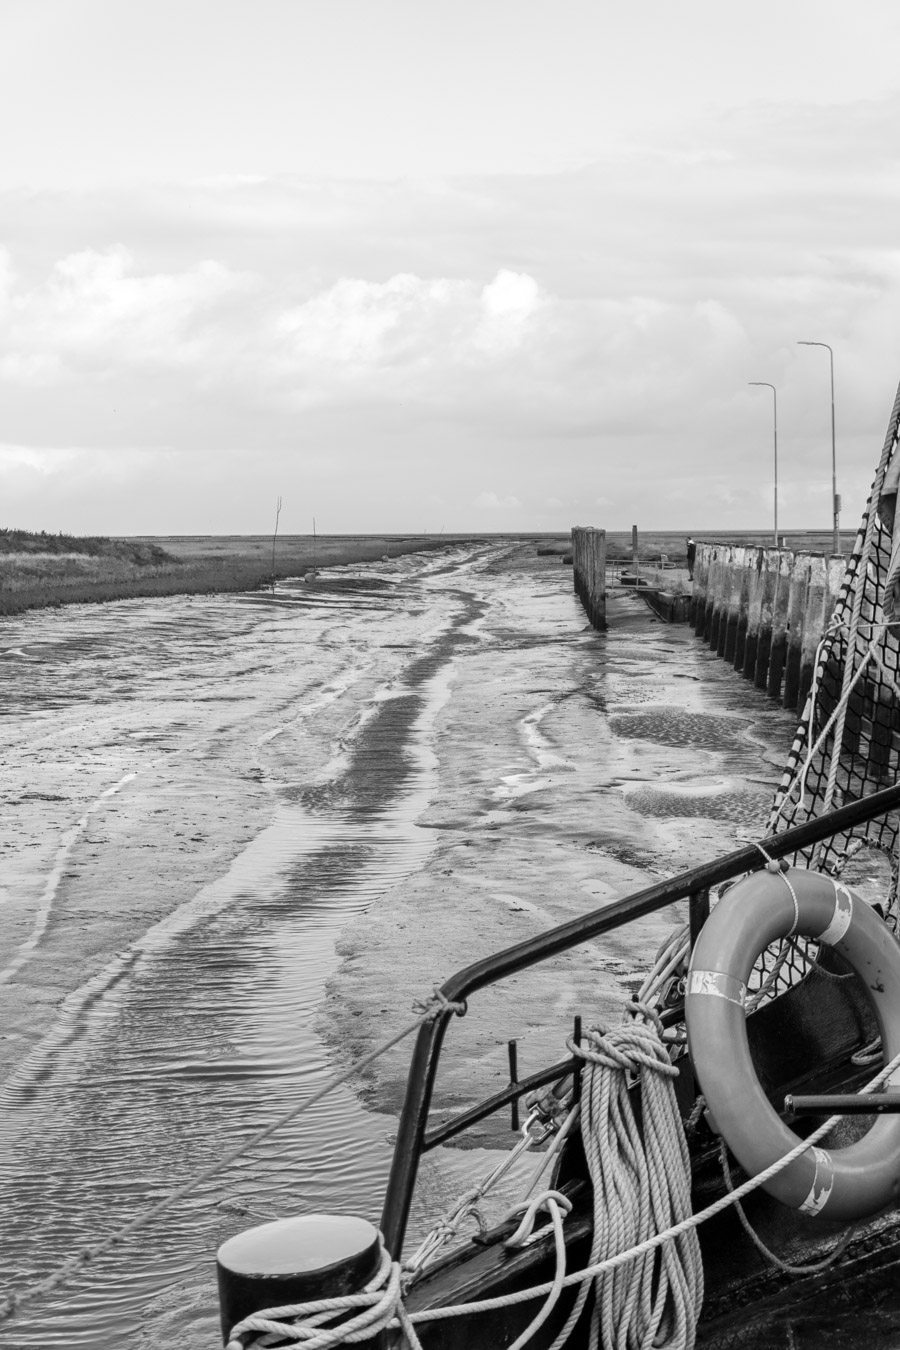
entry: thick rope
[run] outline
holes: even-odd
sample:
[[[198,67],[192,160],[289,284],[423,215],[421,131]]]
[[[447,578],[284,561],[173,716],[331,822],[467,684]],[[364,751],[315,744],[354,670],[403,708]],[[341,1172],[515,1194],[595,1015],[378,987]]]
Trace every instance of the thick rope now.
[[[451,1003],[436,987],[431,999],[416,1005],[420,1015],[347,1069],[333,1076],[319,1089],[299,1104],[256,1132],[212,1164],[196,1173],[180,1186],[99,1242],[82,1247],[44,1279],[24,1289],[7,1293],[0,1304],[0,1323],[11,1318],[26,1304],[51,1292],[79,1270],[113,1249],[204,1183],[219,1174],[251,1149],[309,1110],[339,1085],[356,1076],[365,1068],[418,1029],[423,1023],[451,1012],[461,1015],[465,1013],[465,1003]]]
[[[579,1047],[571,1040],[568,1047],[586,1060],[582,1098],[582,1137],[594,1191],[594,1228],[590,1261],[592,1265],[642,1242],[691,1213],[690,1161],[672,1084],[677,1073],[662,1042],[658,1017],[647,1005],[637,1004],[628,1009],[643,1020],[606,1034],[594,1028]],[[590,1350],[602,1346],[627,1345],[635,1350],[666,1347],[670,1350],[691,1350],[703,1294],[702,1259],[695,1230],[658,1252],[649,1250],[627,1267],[597,1279],[589,1337]],[[591,1286],[586,1280],[552,1350],[564,1346],[583,1309]],[[636,1121],[629,1077],[640,1076],[642,1127]]]
[[[530,1129],[533,1118],[529,1117],[522,1129],[520,1140],[483,1179],[461,1196],[449,1211],[436,1222],[415,1251],[404,1264],[404,1271],[410,1273],[419,1272],[432,1262],[445,1244],[456,1236],[462,1224],[470,1217],[476,1217],[480,1228],[484,1227],[477,1205],[493,1188],[511,1168],[522,1154],[534,1146],[536,1141]]]
[[[391,1289],[397,1292],[393,1313],[385,1309],[381,1324],[374,1323],[359,1335],[344,1336],[347,1323],[337,1329],[348,1343],[374,1338],[380,1330],[402,1328],[412,1350],[422,1350],[414,1328],[426,1322],[490,1312],[549,1295],[557,1287],[568,1288],[594,1280],[626,1266],[658,1248],[675,1241],[765,1184],[828,1134],[842,1118],[836,1115],[830,1118],[786,1154],[761,1172],[707,1207],[638,1244],[578,1271],[531,1288],[489,1299],[408,1313],[403,1305],[400,1289],[401,1270],[398,1262],[391,1263]],[[297,1341],[303,1341],[308,1350],[320,1350],[304,1328],[316,1329],[323,1313],[333,1316],[357,1308],[388,1304],[377,1291],[371,1288],[366,1292],[268,1310],[254,1316],[272,1318],[272,1330]],[[899,1054],[860,1090],[864,1093],[873,1092],[900,1067]],[[275,1320],[275,1314],[308,1320],[293,1324]],[[226,1350],[244,1350],[244,1342],[232,1339]],[[324,1345],[341,1345],[341,1340],[329,1339]]]

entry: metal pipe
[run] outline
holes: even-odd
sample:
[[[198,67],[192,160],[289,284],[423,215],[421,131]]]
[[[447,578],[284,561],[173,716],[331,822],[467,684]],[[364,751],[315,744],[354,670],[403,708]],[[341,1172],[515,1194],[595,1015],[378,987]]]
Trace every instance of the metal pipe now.
[[[829,351],[830,363],[831,411],[832,453],[832,493],[833,515],[833,555],[840,556],[839,522],[840,512],[840,499],[837,492],[836,465],[835,413],[833,351],[829,344],[816,341],[801,341],[796,344],[823,347]]]
[[[798,1115],[844,1115],[900,1114],[900,1091],[889,1090],[884,1092],[819,1095],[785,1095],[785,1111]]]

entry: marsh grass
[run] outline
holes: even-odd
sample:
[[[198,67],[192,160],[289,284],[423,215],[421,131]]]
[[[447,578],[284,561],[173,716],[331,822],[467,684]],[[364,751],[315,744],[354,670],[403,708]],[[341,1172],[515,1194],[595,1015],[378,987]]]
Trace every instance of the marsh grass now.
[[[330,537],[279,536],[277,570],[273,578],[271,536],[210,536],[116,539],[97,537],[83,538],[6,529],[0,531],[0,616],[17,614],[33,608],[55,607],[73,603],[99,603],[120,599],[182,594],[206,594],[250,591],[272,586],[275,579],[307,574],[317,561],[318,566],[359,563],[380,559],[390,546],[392,556],[428,549],[453,547],[445,537],[340,536]]]

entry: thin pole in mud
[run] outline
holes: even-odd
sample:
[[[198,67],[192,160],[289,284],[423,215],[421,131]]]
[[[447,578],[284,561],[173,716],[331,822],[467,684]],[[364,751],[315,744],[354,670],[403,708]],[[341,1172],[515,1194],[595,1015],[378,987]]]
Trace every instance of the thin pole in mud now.
[[[317,566],[316,559],[316,521],[314,515],[312,519],[313,527],[313,571],[315,571]]]
[[[272,543],[272,589],[273,595],[275,590],[275,565],[276,543],[280,513],[282,508],[282,498],[280,494],[277,499],[275,526]]]

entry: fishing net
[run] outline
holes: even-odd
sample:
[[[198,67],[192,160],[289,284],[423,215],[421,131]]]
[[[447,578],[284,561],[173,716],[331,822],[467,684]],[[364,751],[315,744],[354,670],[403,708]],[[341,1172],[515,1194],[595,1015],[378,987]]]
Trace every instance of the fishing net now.
[[[769,822],[770,832],[776,833],[897,782],[900,767],[900,512],[896,511],[900,463],[897,453],[900,395],[898,389],[875,478],[834,609],[816,655],[813,680],[775,798]],[[893,815],[858,827],[811,850],[804,861],[838,876],[855,844],[865,843],[896,855],[899,819]]]
[[[896,783],[900,774],[900,513],[898,509],[900,392],[898,387],[877,471],[832,615],[817,649],[813,679],[771,811],[768,832],[774,834]],[[898,846],[900,842],[900,817],[895,812],[838,835],[795,856],[795,863],[840,876],[852,856],[866,848],[888,856],[891,881],[884,900],[889,921],[896,931],[898,915]],[[765,953],[750,984],[766,996],[794,983],[806,973],[817,946],[798,939],[787,946],[777,945]]]

